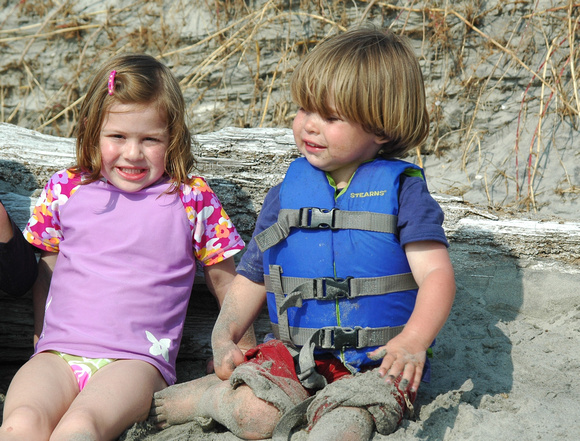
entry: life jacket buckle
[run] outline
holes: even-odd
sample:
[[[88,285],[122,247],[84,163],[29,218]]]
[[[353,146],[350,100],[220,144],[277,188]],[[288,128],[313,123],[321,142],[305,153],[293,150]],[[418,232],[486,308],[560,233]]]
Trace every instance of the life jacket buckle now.
[[[358,348],[358,333],[359,327],[354,328],[348,327],[337,327],[333,329],[333,335],[334,339],[333,345],[336,350],[341,350],[346,347]]]
[[[315,292],[321,293],[315,297],[319,299],[331,300],[339,298],[351,298],[350,281],[353,277],[349,276],[345,278],[332,278],[328,277],[319,279],[322,283],[321,289]]]
[[[324,209],[313,207],[302,207],[299,211],[299,227],[304,228],[317,229],[324,229],[328,228],[332,229],[336,229],[335,224],[335,214],[338,209]]]

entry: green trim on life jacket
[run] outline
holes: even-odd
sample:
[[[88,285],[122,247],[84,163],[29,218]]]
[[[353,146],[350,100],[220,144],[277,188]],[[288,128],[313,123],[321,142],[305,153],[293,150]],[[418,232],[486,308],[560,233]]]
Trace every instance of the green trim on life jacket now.
[[[418,177],[424,180],[423,174],[422,174],[421,170],[413,168],[409,168],[404,170],[403,174],[410,177]]]

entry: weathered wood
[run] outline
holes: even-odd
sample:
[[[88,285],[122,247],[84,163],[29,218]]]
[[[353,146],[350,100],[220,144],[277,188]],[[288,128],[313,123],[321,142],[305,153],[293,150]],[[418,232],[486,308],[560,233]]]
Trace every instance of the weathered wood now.
[[[230,129],[197,136],[195,151],[198,161],[199,174],[206,177],[218,195],[245,240],[249,240],[264,197],[268,189],[281,180],[289,163],[298,155],[291,131],[286,129]],[[580,253],[580,224],[568,222],[538,222],[507,215],[490,213],[486,209],[465,204],[460,198],[436,195],[446,214],[445,228],[451,243],[452,258],[462,259],[463,253],[487,255],[491,251],[519,259],[550,259],[556,262],[578,264]],[[20,227],[24,226],[40,191],[51,174],[74,163],[74,140],[48,136],[8,124],[0,124],[0,197]],[[0,361],[23,361],[31,354],[32,322],[31,301],[29,296],[19,299],[11,299],[0,292]],[[210,356],[209,339],[212,325],[217,315],[217,305],[202,284],[194,290],[186,323],[180,358],[202,360]],[[268,323],[266,315],[262,313],[256,329],[261,336],[267,331]]]
[[[218,132],[197,136],[194,149],[197,159],[197,172],[208,179],[210,185],[218,195],[244,238],[250,237],[253,230],[254,220],[268,189],[281,180],[288,164],[298,155],[290,129],[224,129]],[[43,186],[54,172],[73,165],[75,160],[75,140],[50,136],[10,124],[0,123],[0,189],[0,196],[19,226],[24,226]]]

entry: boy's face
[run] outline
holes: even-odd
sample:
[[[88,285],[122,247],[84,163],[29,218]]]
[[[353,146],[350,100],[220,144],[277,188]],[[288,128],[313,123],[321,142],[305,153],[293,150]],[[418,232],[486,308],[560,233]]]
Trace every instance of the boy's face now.
[[[358,124],[341,119],[337,114],[327,120],[317,113],[299,109],[293,123],[293,133],[298,150],[304,155],[310,164],[330,174],[339,188],[346,186],[351,177],[361,163],[375,158],[382,145],[387,140],[367,132]]]
[[[161,178],[165,171],[165,154],[169,144],[169,133],[164,115],[158,109],[156,105],[123,104],[118,103],[111,106],[101,128],[100,139],[100,145],[102,161],[101,173],[110,183],[122,190],[129,192],[136,192],[151,185]]]

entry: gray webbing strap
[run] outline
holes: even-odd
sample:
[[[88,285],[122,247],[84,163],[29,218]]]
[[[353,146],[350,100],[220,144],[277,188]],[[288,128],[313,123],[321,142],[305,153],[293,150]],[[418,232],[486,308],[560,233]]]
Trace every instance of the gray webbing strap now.
[[[326,228],[335,229],[352,229],[397,234],[397,216],[388,214],[362,211],[347,211],[336,209],[322,209],[314,207],[306,207],[299,209],[280,209],[277,222],[254,237],[256,243],[262,252],[282,241],[289,235],[291,227],[313,229]]]
[[[411,272],[395,275],[366,278],[348,278],[344,279],[326,278],[318,278],[282,277],[276,279],[276,283],[281,283],[282,293],[287,296],[277,303],[278,314],[283,313],[288,307],[302,307],[302,300],[316,299],[321,300],[332,300],[338,298],[352,298],[363,296],[379,295],[410,290],[418,288]],[[268,292],[274,292],[270,275],[265,275],[265,287]]]
[[[326,378],[317,371],[314,356],[315,344],[314,342],[310,342],[301,348],[296,369],[297,376],[303,386],[308,389],[317,390],[324,388],[327,384]]]
[[[270,275],[269,279],[271,283],[271,290],[275,295],[277,311],[285,299],[282,288],[282,283],[281,278],[282,270],[279,265],[270,265]],[[289,330],[289,326],[287,314],[278,314],[279,327],[279,334],[277,338],[288,344],[292,344]]]
[[[314,356],[314,348],[333,349],[339,350],[346,347],[359,348],[383,345],[389,340],[401,332],[404,326],[397,327],[369,328],[326,327],[319,329],[311,329],[308,331],[313,331],[308,339],[300,350],[297,368],[297,374],[303,386],[310,389],[322,389],[326,384],[325,378],[316,371],[316,366]],[[300,337],[306,337],[306,329],[302,328],[299,332]],[[301,344],[295,341],[294,344]]]
[[[256,243],[262,252],[283,240],[290,234],[290,227],[297,227],[299,216],[299,210],[281,209],[278,216],[278,221],[254,237]]]
[[[404,325],[392,327],[368,328],[357,327],[353,328],[338,327],[308,328],[289,327],[289,332],[290,338],[293,344],[299,346],[308,346],[309,342],[314,343],[316,348],[329,349],[341,349],[344,347],[363,348],[383,345],[402,332]],[[272,329],[275,336],[280,339],[280,328],[278,324],[271,323]]]
[[[294,429],[307,423],[307,418],[306,414],[308,407],[315,397],[315,395],[312,395],[282,415],[272,434],[272,441],[290,441],[292,433]]]

